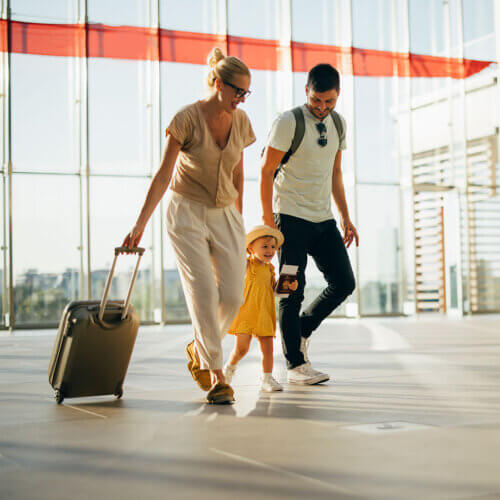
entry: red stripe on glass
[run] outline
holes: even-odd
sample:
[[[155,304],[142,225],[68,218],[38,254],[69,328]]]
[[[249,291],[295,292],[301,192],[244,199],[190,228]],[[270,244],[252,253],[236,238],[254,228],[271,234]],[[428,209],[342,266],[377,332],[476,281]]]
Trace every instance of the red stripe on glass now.
[[[215,45],[220,46],[230,54],[242,58],[251,69],[275,71],[281,68],[281,53],[290,50],[292,72],[306,72],[313,66],[321,62],[329,63],[336,67],[344,74],[352,74],[356,76],[383,77],[397,76],[408,77],[438,77],[465,78],[481,71],[494,62],[451,58],[415,54],[298,42],[292,41],[290,47],[280,45],[279,41],[252,38],[128,26],[111,26],[99,24],[78,25],[72,24],[47,24],[10,21],[10,53],[72,57],[94,57],[136,60],[152,60],[196,64],[205,64],[207,55]],[[0,20],[0,50],[6,52],[9,46],[8,35],[8,21]]]

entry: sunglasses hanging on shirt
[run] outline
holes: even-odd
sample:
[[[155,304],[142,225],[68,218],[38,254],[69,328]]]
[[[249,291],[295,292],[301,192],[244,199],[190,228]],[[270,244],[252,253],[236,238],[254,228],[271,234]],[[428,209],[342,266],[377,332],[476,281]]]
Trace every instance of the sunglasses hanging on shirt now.
[[[325,124],[321,122],[315,124],[318,132],[320,135],[317,142],[321,147],[325,147],[327,145],[327,141],[326,128]]]

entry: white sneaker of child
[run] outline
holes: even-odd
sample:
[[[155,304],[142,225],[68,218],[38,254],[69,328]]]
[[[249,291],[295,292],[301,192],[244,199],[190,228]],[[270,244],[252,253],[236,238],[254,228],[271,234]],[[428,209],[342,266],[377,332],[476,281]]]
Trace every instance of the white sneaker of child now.
[[[283,387],[279,382],[274,379],[271,373],[264,373],[262,380],[261,386],[261,390],[265,392],[272,392],[283,391]]]
[[[231,384],[232,379],[236,371],[237,367],[237,365],[232,365],[228,363],[227,362],[223,369],[223,373],[225,380],[226,384]]]

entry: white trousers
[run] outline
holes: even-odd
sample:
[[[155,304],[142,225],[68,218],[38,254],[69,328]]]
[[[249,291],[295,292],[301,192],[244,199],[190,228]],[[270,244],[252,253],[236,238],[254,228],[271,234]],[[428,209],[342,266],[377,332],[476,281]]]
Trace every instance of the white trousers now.
[[[193,326],[196,344],[200,359],[202,369],[222,369],[223,365],[222,340],[243,302],[244,280],[246,266],[245,243],[245,231],[242,216],[233,204],[223,208],[210,208],[198,202],[190,200],[172,191],[167,210],[167,230],[175,253],[183,289]]]

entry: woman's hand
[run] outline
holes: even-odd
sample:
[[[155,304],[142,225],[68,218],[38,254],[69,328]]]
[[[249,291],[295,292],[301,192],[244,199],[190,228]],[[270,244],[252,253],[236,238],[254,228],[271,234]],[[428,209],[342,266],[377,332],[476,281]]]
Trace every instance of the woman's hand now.
[[[141,239],[143,235],[145,228],[140,226],[136,224],[131,231],[127,234],[121,246],[129,248],[138,247]]]

